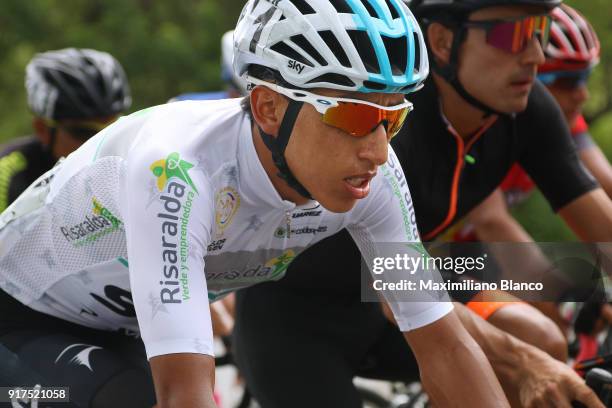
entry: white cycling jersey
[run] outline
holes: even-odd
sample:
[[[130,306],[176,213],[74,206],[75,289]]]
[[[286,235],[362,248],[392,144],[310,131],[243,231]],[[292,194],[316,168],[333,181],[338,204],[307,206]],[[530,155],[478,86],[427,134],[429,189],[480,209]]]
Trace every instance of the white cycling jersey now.
[[[255,151],[249,117],[241,110],[239,99],[219,101],[188,101],[159,106],[129,115],[99,133],[34,183],[0,217],[0,287],[18,300],[36,310],[89,327],[111,330],[140,330],[148,356],[182,352],[212,354],[212,331],[208,303],[231,291],[263,281],[281,279],[291,261],[308,246],[347,227],[367,260],[375,256],[375,242],[419,242],[408,190],[399,163],[391,149],[389,159],[372,181],[370,194],[346,214],[331,213],[313,201],[301,207],[282,199],[271,183]],[[391,304],[401,330],[410,330],[438,320],[453,308],[449,302],[395,302]]]

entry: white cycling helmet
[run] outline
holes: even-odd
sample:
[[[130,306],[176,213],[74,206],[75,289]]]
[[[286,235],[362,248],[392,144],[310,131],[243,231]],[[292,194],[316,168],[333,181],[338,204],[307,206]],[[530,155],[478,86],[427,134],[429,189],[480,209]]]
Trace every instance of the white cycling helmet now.
[[[429,65],[423,36],[419,25],[403,0],[249,0],[243,9],[234,33],[234,69],[239,76],[244,75],[252,64],[263,66],[277,71],[288,84],[300,88],[327,88],[363,92],[409,93],[419,89],[428,75]]]
[[[231,85],[239,92],[245,96],[247,93],[247,81],[242,77],[236,74],[233,68],[234,45],[233,38],[234,31],[232,30],[227,32],[222,36],[221,47],[221,59],[222,77],[223,81]]]

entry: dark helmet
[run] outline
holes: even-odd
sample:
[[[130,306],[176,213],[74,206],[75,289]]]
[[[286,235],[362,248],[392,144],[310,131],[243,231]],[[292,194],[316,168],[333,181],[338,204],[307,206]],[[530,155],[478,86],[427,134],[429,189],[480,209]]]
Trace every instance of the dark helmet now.
[[[35,55],[26,68],[26,78],[25,83],[28,96],[28,105],[34,114],[43,118],[56,120],[67,119],[80,119],[112,116],[125,111],[131,104],[131,98],[130,91],[125,73],[118,61],[108,53],[89,49],[66,48],[61,50],[49,51]]]
[[[451,13],[456,16],[462,17],[474,11],[488,7],[508,5],[522,5],[541,6],[550,10],[560,5],[562,0],[412,0],[409,5],[411,9],[417,18],[426,17],[432,17],[435,13],[446,12]]]

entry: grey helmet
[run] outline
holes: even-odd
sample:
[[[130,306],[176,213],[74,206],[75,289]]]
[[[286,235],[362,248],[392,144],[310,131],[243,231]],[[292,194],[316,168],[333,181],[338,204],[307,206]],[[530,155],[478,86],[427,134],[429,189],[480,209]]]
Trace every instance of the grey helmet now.
[[[83,119],[116,115],[128,109],[132,102],[129,86],[124,70],[116,59],[108,53],[89,49],[68,48],[36,54],[27,66],[25,84],[28,97],[28,105],[35,115],[43,118],[56,120],[67,119]]]

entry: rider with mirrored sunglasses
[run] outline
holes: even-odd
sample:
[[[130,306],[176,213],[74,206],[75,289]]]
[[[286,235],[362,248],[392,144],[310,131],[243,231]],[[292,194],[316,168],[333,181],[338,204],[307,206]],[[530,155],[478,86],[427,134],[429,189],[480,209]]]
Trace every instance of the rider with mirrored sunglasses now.
[[[546,42],[551,19],[543,14],[558,5],[559,1],[499,1],[491,0],[433,1],[412,2],[427,30],[434,75],[410,101],[415,102],[415,110],[392,142],[405,172],[412,194],[411,205],[421,234],[427,240],[435,239],[495,190],[515,161],[524,164],[554,207],[573,224],[583,224],[589,239],[609,240],[609,212],[597,209],[611,207],[608,200],[579,162],[561,113],[550,95],[540,83],[534,83],[538,65],[544,61],[542,47]],[[310,387],[316,379],[314,367],[325,366],[339,378],[335,384],[348,396],[347,384],[354,375],[366,374],[398,379],[410,377],[410,373],[400,367],[410,359],[401,352],[393,332],[375,306],[360,303],[360,281],[350,274],[360,266],[348,235],[344,233],[330,238],[308,250],[292,264],[284,281],[257,286],[237,294],[236,344],[246,355],[243,370],[256,396],[262,395],[281,406],[286,396],[306,394],[300,381],[291,381],[286,372],[304,373]],[[481,321],[469,321],[463,321],[483,347],[514,403],[528,406],[565,405],[584,390],[579,378],[565,365]],[[531,320],[518,320],[531,328],[529,340],[561,358],[566,354],[564,338],[552,322],[532,307],[527,306]],[[512,376],[504,359],[510,355],[525,358],[549,373],[539,379],[538,369],[517,368],[523,374]],[[354,332],[353,325],[358,325],[366,335],[348,340],[339,334]],[[280,342],[284,346],[275,348],[274,358],[267,356],[266,349]],[[315,321],[326,330],[316,332],[310,330]],[[304,278],[313,272],[319,277],[314,281]],[[595,213],[600,224],[588,221]]]
[[[422,31],[406,5],[401,1],[249,0],[243,10],[234,34],[236,72],[252,77],[251,93],[243,104],[238,100],[176,102],[147,109],[122,118],[100,132],[31,186],[0,217],[0,286],[6,297],[28,309],[101,332],[127,329],[141,333],[155,385],[157,403],[162,407],[213,407],[214,363],[209,303],[235,290],[268,280],[280,280],[292,260],[308,246],[347,227],[368,260],[378,255],[380,243],[397,242],[405,255],[421,255],[422,248],[414,221],[404,215],[410,195],[389,140],[411,109],[405,95],[418,90],[429,72]],[[421,360],[421,376],[437,405],[509,406],[485,356],[461,324],[444,292],[429,301],[388,299],[402,334]],[[89,351],[91,372],[100,364],[96,357],[109,351],[95,345]],[[49,355],[36,366],[51,376],[58,369]],[[33,343],[44,345],[48,337],[43,333]],[[429,271],[431,279],[439,279],[438,271]],[[70,381],[82,381],[74,370]]]
[[[595,32],[585,17],[576,10],[566,5],[562,5],[551,12],[553,21],[550,32],[550,41],[544,50],[546,59],[544,63],[538,67],[538,79],[545,84],[560,106],[571,132],[582,162],[601,185],[608,195],[612,197],[612,167],[588,132],[588,126],[582,114],[582,108],[588,97],[587,82],[592,71],[599,62],[600,44]],[[466,217],[467,224],[457,224],[450,233],[453,240],[464,242],[478,239],[494,242],[504,241],[521,242],[530,242],[533,238],[509,215],[508,208],[525,201],[535,187],[534,182],[517,163],[511,169],[498,190],[492,194]],[[557,322],[560,327],[567,328],[568,322],[561,317],[556,306],[552,303],[540,303],[538,307]],[[544,265],[548,264],[538,251],[531,253],[532,261]]]

